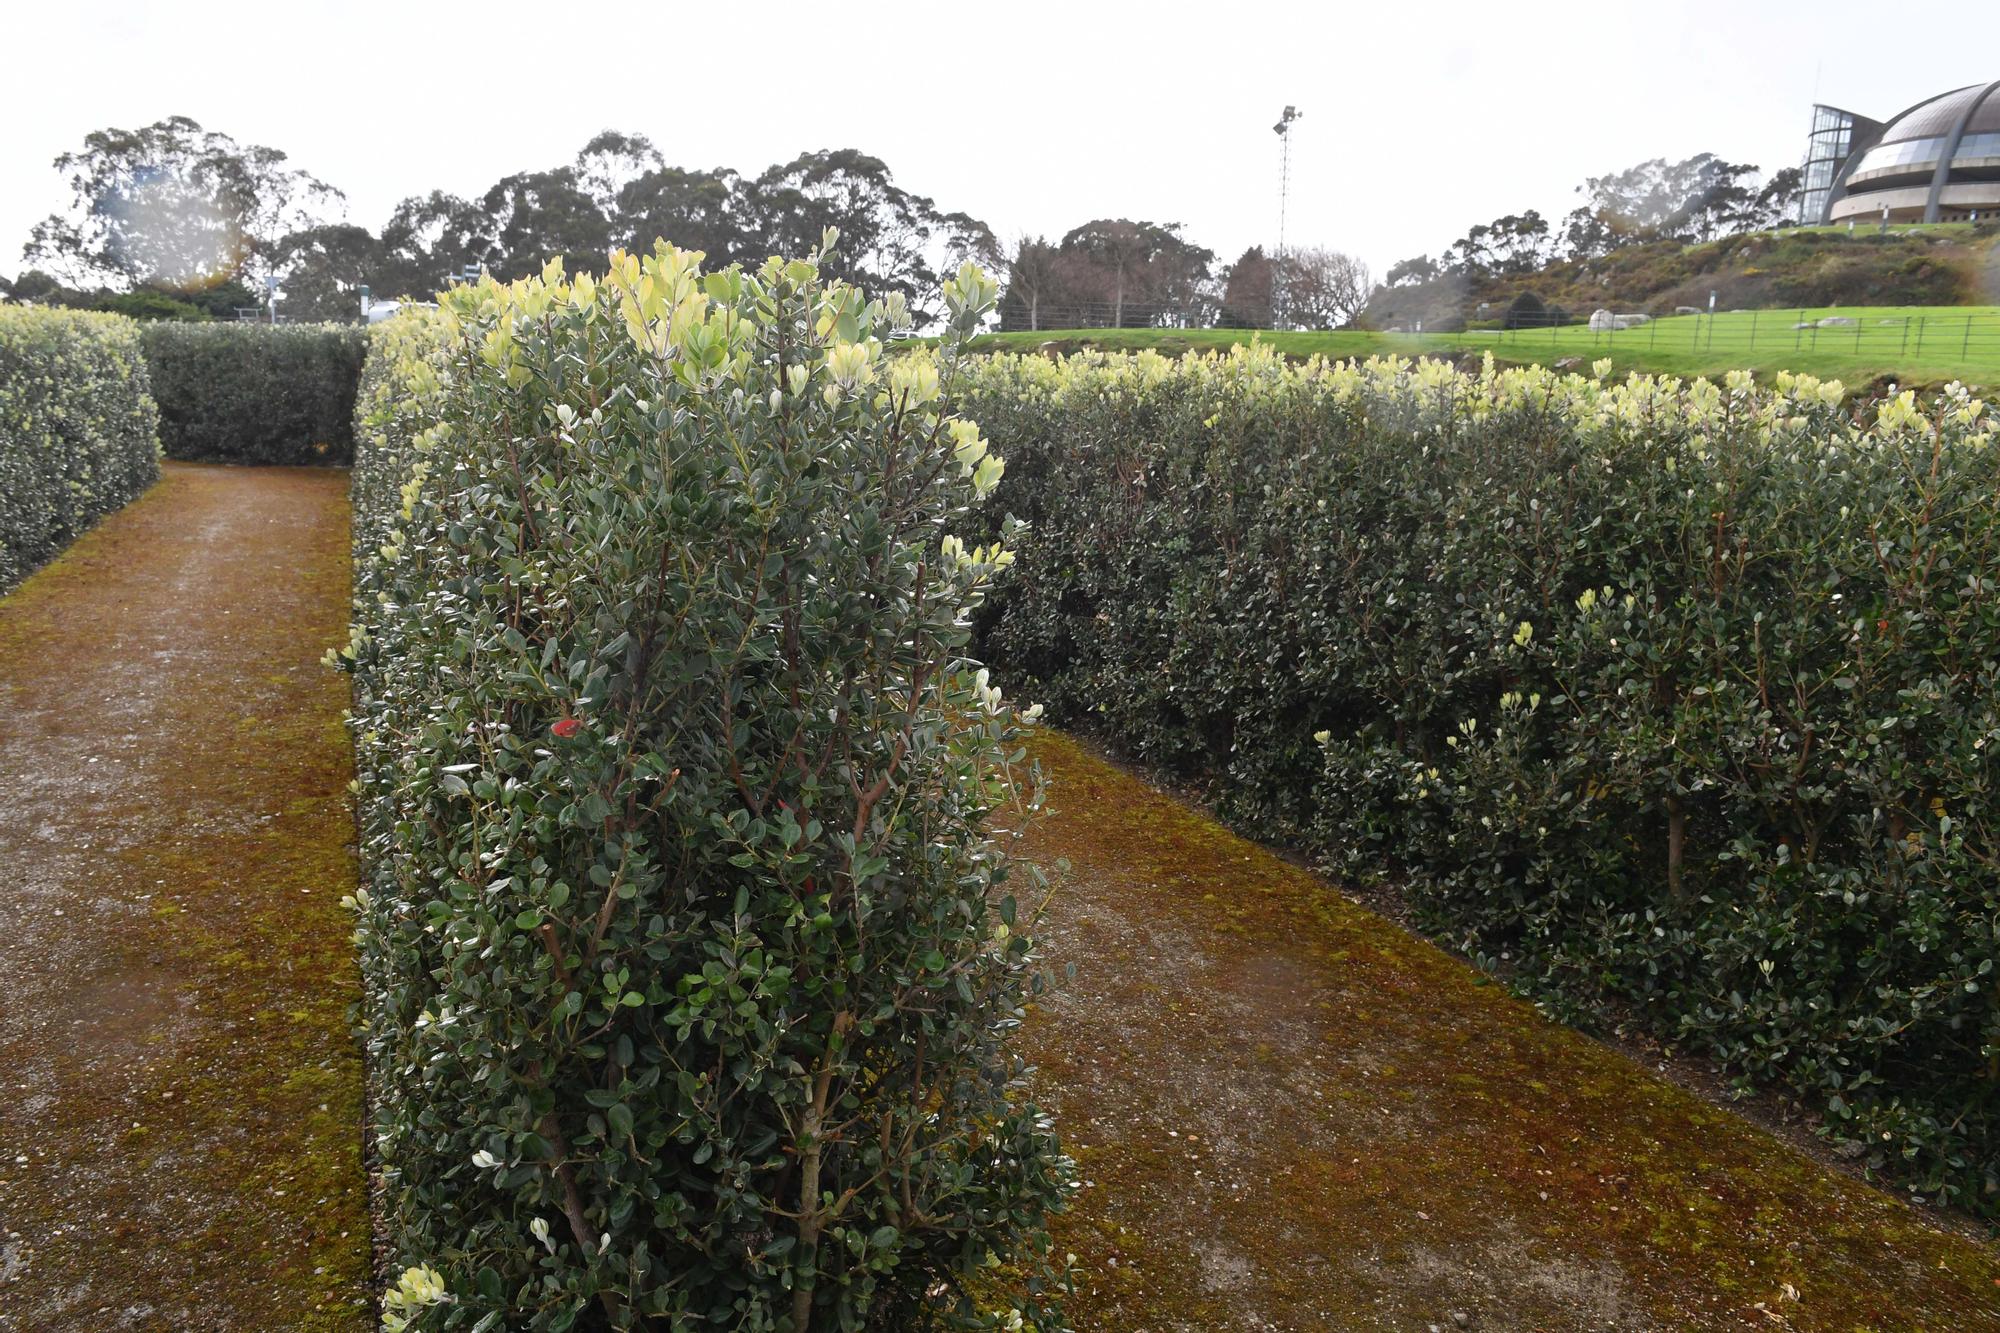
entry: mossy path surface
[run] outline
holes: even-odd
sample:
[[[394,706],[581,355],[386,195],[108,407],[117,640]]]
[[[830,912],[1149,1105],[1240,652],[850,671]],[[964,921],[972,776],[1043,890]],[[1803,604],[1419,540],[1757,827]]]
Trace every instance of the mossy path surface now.
[[[168,466],[160,483],[0,602],[0,1166],[0,1330],[360,1330],[368,1325],[369,1230],[360,1144],[361,1068],[345,1015],[356,989],[348,923],[337,901],[353,884],[350,751],[340,721],[345,685],[315,659],[344,636],[350,589],[346,474],[331,471]]]
[[[1023,853],[1050,866],[1055,893],[1041,931],[1052,962],[1078,971],[1032,1014],[1023,1042],[1087,1185],[1057,1228],[1057,1247],[1076,1253],[1084,1276],[1071,1311],[1079,1333],[1168,1333],[1183,1330],[1933,1330],[1954,1333],[2000,1328],[2000,1251],[1936,1229],[1896,1199],[1831,1170],[1597,1043],[1548,1021],[1468,968],[1060,735],[1043,734],[1034,750],[1052,781],[1052,814],[1027,833]]]

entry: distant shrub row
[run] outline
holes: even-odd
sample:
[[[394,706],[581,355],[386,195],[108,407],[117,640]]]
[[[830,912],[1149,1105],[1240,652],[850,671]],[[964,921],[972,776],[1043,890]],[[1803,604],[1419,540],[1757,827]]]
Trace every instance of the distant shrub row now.
[[[1311,847],[1337,875],[1404,883],[1423,925],[1571,1018],[1627,1012],[1671,1040],[1719,1056],[1749,1080],[1780,1083],[1825,1115],[1829,1128],[1924,1194],[2000,1213],[2000,602],[2000,457],[1993,413],[1957,389],[1922,407],[1906,393],[1858,413],[1837,385],[1781,376],[1776,388],[1639,378],[1620,384],[1533,370],[1464,374],[1440,363],[1293,366],[1257,349],[1224,356],[992,357],[961,402],[1009,459],[993,508],[1030,521],[1017,575],[982,613],[982,655],[1019,690],[1169,772],[1206,781],[1224,813],[1261,836]]]
[[[354,411],[359,372],[366,348],[366,331],[351,326],[160,322],[144,325],[145,351],[160,412],[160,434],[167,458],[247,464],[346,464],[352,460]]]
[[[0,305],[0,592],[10,588],[57,553],[103,515],[121,507],[146,489],[158,477],[157,421],[137,324],[122,316]]]
[[[800,260],[702,276],[697,256],[665,248],[645,260],[615,255],[603,280],[544,278],[453,291],[438,312],[381,325],[367,365],[356,467],[357,622],[352,642],[366,891],[355,895],[389,1239],[406,1271],[385,1301],[390,1328],[825,1330],[1038,1327],[1047,1280],[1029,1280],[1017,1311],[981,1302],[995,1264],[1045,1271],[1044,1215],[1064,1199],[1071,1171],[1004,1044],[1036,982],[1027,928],[1040,895],[987,834],[988,817],[1027,803],[1014,711],[964,657],[969,614],[1009,555],[955,538],[1002,470],[971,425],[948,414],[930,361],[883,366],[877,335],[896,314]],[[969,270],[945,292],[960,338],[993,303],[993,285]]]

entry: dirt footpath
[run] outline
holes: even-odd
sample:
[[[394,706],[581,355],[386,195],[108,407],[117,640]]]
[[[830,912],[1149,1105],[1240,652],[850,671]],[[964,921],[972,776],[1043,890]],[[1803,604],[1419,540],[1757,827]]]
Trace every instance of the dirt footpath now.
[[[1052,778],[1053,815],[1028,832],[1024,854],[1052,868],[1056,894],[1041,933],[1053,964],[1075,963],[1077,979],[1033,1013],[1022,1043],[1087,1185],[1057,1229],[1057,1249],[1076,1253],[1083,1276],[1071,1312],[1078,1333],[1365,1330],[1801,1330],[1966,1333],[2000,1328],[2000,1251],[1932,1228],[1899,1200],[1832,1171],[1602,1046],[1546,1020],[1461,964],[1056,733],[1044,733],[1033,752]]]
[[[345,634],[349,580],[347,474],[325,470],[169,466],[157,486],[0,602],[0,1276],[0,1331],[36,1330],[359,1330],[367,1327],[368,1222],[360,1148],[360,1064],[344,1011],[357,992],[347,921],[337,901],[353,884],[350,751],[341,728],[345,683],[316,660]]]

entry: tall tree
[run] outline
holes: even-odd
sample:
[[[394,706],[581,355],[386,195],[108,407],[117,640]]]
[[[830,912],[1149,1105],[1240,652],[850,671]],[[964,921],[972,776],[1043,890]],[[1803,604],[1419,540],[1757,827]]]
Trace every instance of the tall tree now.
[[[1573,260],[1587,260],[1601,257],[1617,247],[1624,239],[1612,220],[1597,208],[1586,205],[1575,209],[1565,217],[1561,246],[1564,257]]]
[[[1010,252],[988,224],[962,211],[938,215],[935,226],[943,254],[940,273],[954,273],[967,261],[973,262],[997,277],[1004,278],[1011,259]]]
[[[1502,216],[1489,225],[1489,241],[1494,273],[1517,274],[1531,272],[1541,268],[1551,257],[1550,228],[1538,210],[1529,209],[1522,213]]]
[[[1000,298],[1000,328],[1034,332],[1076,323],[1074,282],[1076,262],[1046,237],[1018,235],[1006,253],[1006,294]]]
[[[1586,195],[1590,206],[1612,232],[1621,236],[1649,236],[1655,234],[1684,208],[1688,191],[1685,180],[1676,180],[1681,175],[1678,164],[1670,164],[1663,158],[1655,158],[1604,176],[1590,177],[1577,189]]]
[[[1222,328],[1269,328],[1274,323],[1274,266],[1261,246],[1251,246],[1224,272],[1219,322]]]
[[[703,251],[710,269],[759,259],[748,230],[737,174],[732,170],[694,171],[663,165],[646,172],[624,185],[619,195],[614,223],[614,241],[629,250],[648,254],[655,240],[665,239],[682,248]]]
[[[426,195],[408,197],[398,204],[381,232],[381,268],[371,275],[370,284],[380,296],[426,298],[445,285],[446,275],[489,258],[488,220],[475,204],[439,190]]]
[[[1181,223],[1163,224],[1119,218],[1094,220],[1071,230],[1062,240],[1060,250],[1084,262],[1075,270],[1082,286],[1094,275],[1097,296],[1108,306],[1113,327],[1128,327],[1127,302],[1133,303],[1132,320],[1139,327],[1161,321],[1184,322],[1185,312],[1198,303],[1215,255],[1181,237]]]
[[[291,234],[273,249],[273,268],[280,281],[282,315],[294,321],[357,322],[362,318],[360,288],[384,269],[382,242],[365,228],[350,224],[326,224]]]
[[[1803,186],[1803,173],[1800,167],[1786,167],[1772,174],[1759,190],[1754,206],[1754,225],[1759,230],[1800,224],[1805,221],[1799,216]]]
[[[648,173],[660,171],[665,164],[656,147],[645,137],[606,129],[594,137],[578,152],[574,165],[578,184],[607,216],[615,217],[619,210],[625,190]]]
[[[1756,199],[1752,183],[1759,170],[1754,165],[1730,163],[1708,152],[1676,162],[1657,157],[1615,173],[1587,179],[1578,189],[1589,197],[1589,206],[1615,236],[1639,240],[1662,239],[1707,240],[1747,225]]]
[[[1420,285],[1434,280],[1443,273],[1443,266],[1426,254],[1399,261],[1388,270],[1385,280],[1388,286],[1392,287]]]
[[[23,257],[47,265],[72,284],[107,283],[120,289],[147,286],[170,290],[196,290],[261,268],[263,255],[281,238],[334,215],[344,200],[340,192],[289,164],[284,152],[258,145],[243,145],[184,116],[173,116],[137,130],[105,129],[87,135],[82,150],[61,155],[53,165],[66,177],[71,196],[69,207],[36,225]]]
[[[0,294],[13,301],[39,305],[64,305],[72,292],[54,276],[40,269],[29,269],[19,274],[10,284],[0,278]]]
[[[1754,228],[1757,223],[1757,179],[1760,169],[1751,163],[1730,163],[1705,153],[1692,173],[1683,207],[1665,228],[1669,234],[1692,241],[1705,242],[1727,234]]]
[[[538,272],[552,258],[561,257],[572,272],[600,264],[611,243],[611,221],[582,183],[575,167],[561,167],[552,170],[516,173],[497,182],[479,202],[484,221],[484,261],[497,277],[511,281]]]
[[[901,189],[881,160],[852,149],[811,152],[770,168],[744,187],[745,214],[759,254],[801,254],[816,248],[825,229],[837,228],[842,239],[829,265],[830,275],[876,293],[901,292],[914,310],[927,311],[941,284],[940,266],[949,237],[965,230],[963,223],[952,224],[930,199]]]

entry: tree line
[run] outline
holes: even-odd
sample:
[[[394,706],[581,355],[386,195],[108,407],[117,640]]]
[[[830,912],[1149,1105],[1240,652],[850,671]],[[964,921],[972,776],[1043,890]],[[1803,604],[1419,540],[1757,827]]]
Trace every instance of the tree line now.
[[[1596,260],[1626,246],[1661,241],[1695,245],[1731,235],[1797,225],[1802,183],[1801,169],[1789,166],[1764,179],[1760,167],[1703,153],[1675,163],[1658,157],[1621,171],[1587,179],[1576,190],[1588,199],[1554,227],[1537,209],[1505,215],[1475,226],[1435,258],[1425,253],[1399,262],[1388,270],[1385,281],[1391,287],[1424,283],[1445,277],[1486,278],[1533,273],[1555,262]]]
[[[1478,224],[1435,258],[1425,253],[1393,265],[1378,286],[1363,263],[1337,250],[1306,246],[1274,256],[1254,245],[1229,264],[1187,236],[1181,223],[1099,217],[1058,236],[1000,237],[988,223],[902,187],[882,160],[852,148],[806,152],[754,174],[671,165],[647,137],[606,129],[565,164],[507,175],[473,198],[436,190],[402,199],[377,231],[340,219],[346,196],[269,146],[246,144],[178,115],[136,130],[100,129],[53,163],[68,189],[67,205],[37,224],[23,253],[30,269],[0,288],[0,298],[123,310],[142,317],[210,319],[264,304],[272,287],[288,320],[360,320],[362,296],[425,298],[468,268],[517,279],[559,255],[571,269],[594,267],[612,247],[646,250],[657,236],[706,253],[711,268],[812,249],[829,226],[843,236],[827,276],[877,292],[900,292],[923,322],[946,275],[971,258],[1003,278],[1000,328],[1029,330],[1081,327],[1333,327],[1395,321],[1402,305],[1565,261],[1591,261],[1637,243],[1702,241],[1792,223],[1799,203],[1800,171],[1789,167],[1764,180],[1758,168],[1704,153],[1677,163],[1657,158],[1579,185],[1588,200],[1555,226],[1533,209]]]
[[[377,231],[339,219],[346,196],[270,147],[243,143],[178,115],[137,130],[102,129],[53,163],[68,189],[68,204],[36,226],[23,254],[30,267],[0,298],[120,309],[142,317],[209,318],[264,304],[267,283],[275,283],[288,320],[358,320],[365,286],[373,298],[426,297],[469,267],[510,280],[538,270],[554,255],[573,268],[595,266],[612,247],[645,250],[657,236],[706,253],[711,268],[811,250],[830,226],[843,236],[827,275],[874,292],[901,292],[923,319],[945,276],[970,258],[1006,278],[1002,327],[1307,322],[1325,325],[1353,319],[1368,295],[1366,268],[1332,251],[1299,250],[1274,263],[1254,246],[1232,266],[1184,236],[1182,225],[1113,217],[1089,221],[1056,238],[1020,237],[1004,243],[988,223],[901,187],[884,161],[852,148],[808,152],[754,174],[671,165],[647,137],[608,130],[594,137],[566,164],[507,175],[475,198],[436,190],[402,199]]]
[[[1591,301],[1604,300],[1610,271],[1615,268],[1634,279],[1693,245],[1799,225],[1802,173],[1798,168],[1782,168],[1766,177],[1757,166],[1703,153],[1679,161],[1657,158],[1586,180],[1575,189],[1586,200],[1555,225],[1533,208],[1476,225],[1436,256],[1424,253],[1393,264],[1371,296],[1362,319],[1372,328],[1447,331],[1465,327],[1469,317],[1497,318],[1506,327],[1542,327],[1580,319]],[[1554,292],[1586,303],[1576,312],[1542,298]],[[1653,286],[1672,285],[1666,275]]]
[[[1215,253],[1182,237],[1180,225],[1100,218],[1072,230],[1055,241],[1033,236],[1019,240],[1007,252],[1007,286],[999,311],[1002,331],[1100,327],[1282,327],[1337,328],[1355,321],[1367,301],[1372,285],[1366,264],[1338,251],[1317,247],[1290,249],[1274,259],[1260,245],[1247,248],[1234,263],[1217,266]]]
[[[813,249],[828,226],[843,234],[832,277],[925,301],[964,257],[991,262],[1001,249],[987,224],[899,187],[883,161],[852,149],[809,152],[753,175],[670,166],[647,138],[608,130],[591,139],[568,164],[507,175],[474,199],[438,190],[402,199],[377,231],[339,219],[343,192],[291,164],[281,150],[240,143],[185,117],[172,117],[139,130],[99,130],[53,164],[69,186],[69,205],[37,225],[23,253],[31,269],[12,285],[16,299],[99,301],[167,315],[175,304],[213,313],[218,303],[257,304],[269,281],[277,284],[288,319],[358,320],[363,286],[375,297],[426,297],[469,266],[509,280],[538,270],[555,255],[571,266],[598,266],[611,248],[648,249],[656,235],[707,252],[711,266]]]

